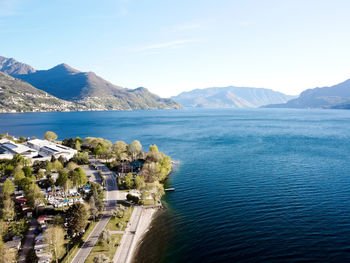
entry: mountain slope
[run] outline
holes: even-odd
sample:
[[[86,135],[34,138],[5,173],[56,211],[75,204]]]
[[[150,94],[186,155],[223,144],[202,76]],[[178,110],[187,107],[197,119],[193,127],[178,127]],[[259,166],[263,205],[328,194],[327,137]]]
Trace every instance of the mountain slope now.
[[[11,74],[13,77],[21,79],[29,83],[35,87],[55,96],[62,99],[82,104],[92,110],[121,110],[144,109],[178,109],[182,106],[170,99],[163,99],[151,93],[146,88],[139,88],[134,90],[122,88],[111,83],[98,76],[92,72],[81,72],[65,64],[60,64],[48,70],[35,70],[26,74],[19,74],[15,73]]]
[[[21,80],[12,77],[4,73],[0,72],[0,112],[20,112],[43,111],[60,111],[83,110],[86,108],[74,103],[61,100],[56,98],[41,90],[35,88],[29,84]]]
[[[273,103],[283,103],[293,98],[294,97],[268,89],[258,88],[238,87],[230,86],[228,87],[218,87],[202,89],[198,89],[188,92],[184,92],[171,98],[181,103],[185,107],[193,107],[216,108],[254,108]]]
[[[27,82],[35,87],[61,99],[81,104],[89,110],[121,110],[144,109],[180,109],[181,105],[170,99],[163,99],[143,88],[133,89],[135,90],[122,88],[111,83],[98,76],[92,72],[81,72],[65,64],[58,65],[48,70],[36,70],[28,65],[18,62],[13,59],[9,59],[2,57],[2,66],[0,71],[7,73],[14,77]]]
[[[350,79],[343,82],[333,86],[320,88],[309,89],[302,92],[298,98],[291,100],[286,103],[282,104],[275,104],[265,106],[271,108],[344,108],[348,108],[350,104]]]
[[[0,56],[0,71],[6,73],[10,75],[14,74],[18,75],[23,74],[27,74],[35,72],[35,69],[28,65],[17,61],[12,58],[7,58]]]

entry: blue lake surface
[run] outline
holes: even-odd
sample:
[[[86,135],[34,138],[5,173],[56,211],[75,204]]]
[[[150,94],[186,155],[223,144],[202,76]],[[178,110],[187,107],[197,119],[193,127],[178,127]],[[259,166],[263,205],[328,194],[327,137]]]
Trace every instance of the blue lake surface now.
[[[140,247],[135,262],[350,262],[350,111],[334,110],[307,110],[256,109],[252,110],[197,110],[163,111],[99,112],[0,114],[0,133],[9,133],[18,136],[41,136],[48,130],[55,131],[61,140],[65,137],[86,136],[103,137],[113,141],[124,140],[128,143],[135,139],[140,140],[145,148],[154,143],[158,145],[159,149],[182,163],[171,174],[171,186],[177,190],[167,194],[164,201],[169,208],[158,215]]]

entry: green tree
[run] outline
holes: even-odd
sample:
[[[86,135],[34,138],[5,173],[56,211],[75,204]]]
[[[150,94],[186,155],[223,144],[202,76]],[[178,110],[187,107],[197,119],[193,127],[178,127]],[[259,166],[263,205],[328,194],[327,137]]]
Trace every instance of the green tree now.
[[[2,190],[2,195],[6,197],[11,196],[14,192],[15,188],[13,183],[10,179],[6,179],[3,185]]]
[[[22,169],[26,177],[31,177],[32,173],[31,167],[27,166],[24,166]]]
[[[157,145],[153,144],[155,145],[150,145],[149,150],[149,152],[159,152]]]
[[[135,184],[136,189],[140,190],[145,187],[145,181],[143,176],[137,175],[135,178],[134,182]]]
[[[25,192],[25,195],[27,200],[27,204],[32,208],[37,210],[40,204],[44,202],[44,196],[40,188],[37,184],[32,183],[27,189]]]
[[[89,200],[90,209],[91,213],[94,217],[94,219],[103,211],[104,205],[103,201],[104,197],[104,192],[101,186],[97,183],[92,182],[90,187],[91,191],[91,194]]]
[[[65,163],[65,159],[61,154],[58,159],[58,160],[62,165],[63,167]]]
[[[95,200],[93,196],[91,196],[89,200],[90,212],[91,216],[92,215],[94,222],[95,220],[95,218],[98,217],[99,213],[99,211],[97,207],[96,208]]]
[[[124,180],[125,180],[125,184],[128,189],[131,189],[132,188],[134,184],[133,180],[133,176],[132,173],[127,173],[129,174],[125,175]]]
[[[99,238],[99,244],[102,245],[109,245],[111,242],[111,236],[109,231],[105,229],[106,230],[103,230]]]
[[[60,214],[56,214],[53,218],[51,222],[52,225],[55,226],[64,226],[65,221],[63,217]]]
[[[159,178],[160,168],[160,167],[159,163],[155,162],[147,162],[145,163],[144,163],[141,173],[143,175],[146,182],[153,182]]]
[[[70,179],[71,179],[74,186],[80,186],[86,184],[88,181],[87,177],[84,171],[79,167],[74,170],[75,171],[70,172]]]
[[[108,140],[103,139],[103,138],[88,137],[84,139],[83,143],[88,146],[92,148],[94,148],[100,145],[106,148],[110,148],[112,145],[112,143]]]
[[[26,219],[23,218],[18,221],[13,221],[9,224],[10,234],[12,236],[19,236],[23,237],[26,232],[28,228],[28,222],[27,224]]]
[[[75,144],[75,140],[74,142],[73,138],[68,138],[70,139],[65,138],[62,142],[63,145],[71,148],[74,148]]]
[[[11,163],[13,166],[17,166],[18,164],[22,164],[22,166],[25,162],[25,159],[19,154],[15,154],[17,155],[14,155],[11,161]]]
[[[70,188],[71,190],[72,183],[67,172],[63,169],[62,168],[59,172],[59,175],[56,181],[56,185],[57,185],[63,188],[66,193]]]
[[[83,143],[83,141],[80,137],[76,137],[75,140],[75,144],[76,142]]]
[[[1,220],[0,221],[0,238],[2,241],[1,237],[5,236],[8,231],[8,225],[5,221]]]
[[[128,145],[128,151],[131,155],[132,156],[132,160],[135,160],[138,155],[142,152],[142,145],[139,140],[134,140],[133,142]]]
[[[89,210],[86,205],[83,204],[79,202],[76,203],[75,203],[68,209],[67,213],[67,217],[68,233],[71,235],[77,234],[83,231],[85,228],[88,222],[89,214]]]
[[[112,151],[116,158],[118,160],[122,161],[127,159],[127,144],[123,141],[118,141],[114,143],[112,147]]]
[[[64,239],[65,233],[62,227],[58,226],[50,226],[44,233],[44,238],[45,242],[48,246],[46,247],[47,251],[51,253],[52,255],[52,260],[53,260],[57,263],[59,259],[63,256],[65,252],[64,243]]]
[[[156,202],[161,199],[161,198],[165,193],[163,185],[157,181],[156,180],[153,184],[153,186],[155,190],[152,195],[154,200],[154,202]]]
[[[45,177],[45,173],[43,169],[39,169],[37,175],[37,179],[41,179]]]
[[[14,179],[14,181],[16,185],[20,185],[19,184],[24,177],[25,179],[25,175],[21,167],[22,166],[16,166],[16,168],[14,170],[14,175],[13,173]]]
[[[16,261],[16,252],[8,247],[2,240],[1,238],[0,240],[0,263],[15,263]]]
[[[14,166],[12,164],[8,164],[4,169],[4,174],[8,176],[10,176],[14,170]]]
[[[50,141],[54,141],[58,138],[57,134],[51,131],[47,131],[44,135],[44,139]]]
[[[18,139],[19,144],[20,143],[23,143],[27,140],[22,136],[21,135]]]
[[[22,190],[27,191],[28,187],[32,184],[33,184],[32,178],[26,177],[24,177],[24,178],[20,180],[19,186]]]
[[[93,154],[96,156],[101,156],[102,152],[103,154],[104,148],[102,145],[97,145],[94,149]]]
[[[172,168],[171,158],[163,153],[161,153],[161,160],[159,161],[160,169],[158,177],[159,181],[163,181],[170,172],[171,172]]]
[[[74,148],[78,151],[82,150],[81,149],[81,142],[79,141],[75,141],[75,147]]]
[[[46,167],[46,170],[48,173],[52,171],[58,171],[62,169],[63,167],[62,163],[60,161],[56,160],[52,162],[49,162]]]
[[[71,171],[73,171],[80,166],[77,165],[77,164],[71,161],[66,165],[66,168]]]
[[[1,210],[1,215],[3,220],[8,221],[13,219],[15,215],[14,204],[14,203],[10,197],[7,197],[7,198],[3,200],[3,206]]]
[[[72,161],[80,165],[88,164],[90,163],[89,161],[89,157],[87,152],[77,152],[79,153],[75,154],[71,160]]]

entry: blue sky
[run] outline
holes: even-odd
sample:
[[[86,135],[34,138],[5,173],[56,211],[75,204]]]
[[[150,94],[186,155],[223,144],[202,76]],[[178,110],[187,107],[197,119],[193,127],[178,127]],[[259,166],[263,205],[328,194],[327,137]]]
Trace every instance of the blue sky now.
[[[29,64],[38,69],[47,69],[64,62],[82,71],[92,71],[115,84],[129,88],[145,87],[157,94],[166,97],[197,88],[232,85],[270,88],[289,94],[298,94],[304,89],[335,84],[350,78],[350,1],[344,0],[216,0],[178,0],[174,1],[156,0],[0,0],[0,55],[13,58]]]

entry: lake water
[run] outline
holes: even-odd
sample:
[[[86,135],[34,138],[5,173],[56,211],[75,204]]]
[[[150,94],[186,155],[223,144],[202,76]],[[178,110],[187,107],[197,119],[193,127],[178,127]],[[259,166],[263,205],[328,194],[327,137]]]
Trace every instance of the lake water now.
[[[60,139],[65,137],[86,136],[103,137],[112,141],[121,140],[128,142],[138,138],[147,149],[150,144],[157,144],[159,149],[181,163],[171,175],[171,186],[177,190],[167,194],[164,201],[169,208],[158,215],[140,247],[136,262],[346,262],[350,262],[350,111],[332,110],[307,110],[255,109],[251,110],[192,110],[170,111],[94,112],[6,114],[0,114],[0,133],[8,133],[20,136],[41,136],[48,130],[56,131]]]

